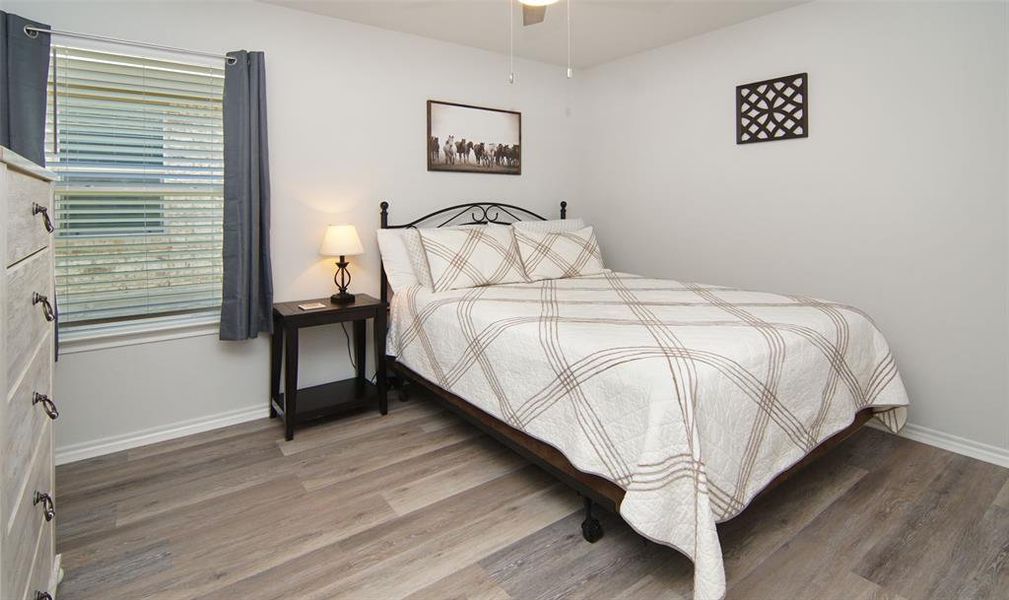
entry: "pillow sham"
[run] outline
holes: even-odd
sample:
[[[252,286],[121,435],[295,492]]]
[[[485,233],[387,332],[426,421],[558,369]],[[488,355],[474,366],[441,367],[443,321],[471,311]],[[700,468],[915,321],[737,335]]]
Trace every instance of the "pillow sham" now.
[[[592,226],[577,231],[567,232],[540,232],[515,229],[515,235],[527,278],[531,281],[566,278],[600,273],[604,271],[601,253]]]
[[[431,276],[423,246],[417,229],[411,228],[402,229],[380,229],[377,233],[377,238],[382,260],[390,286],[394,292],[418,285],[432,290]]]
[[[554,232],[567,232],[580,230],[586,227],[582,218],[575,218],[573,219],[567,219],[540,221],[517,221],[511,225],[518,231],[529,231],[545,233]]]
[[[428,261],[426,255],[418,229],[412,228],[405,229],[404,239],[410,261],[419,285],[429,290],[433,289],[433,284]]]
[[[487,225],[452,229],[423,229],[419,230],[430,271],[434,291],[440,291],[526,281],[518,249],[510,226]]]

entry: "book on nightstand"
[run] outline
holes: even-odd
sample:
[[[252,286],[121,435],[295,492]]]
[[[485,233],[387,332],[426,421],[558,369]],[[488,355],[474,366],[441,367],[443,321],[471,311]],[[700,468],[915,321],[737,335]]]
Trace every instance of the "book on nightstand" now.
[[[312,302],[314,303],[299,304],[298,307],[299,309],[304,311],[320,309],[326,307],[326,305],[322,303],[318,302]]]

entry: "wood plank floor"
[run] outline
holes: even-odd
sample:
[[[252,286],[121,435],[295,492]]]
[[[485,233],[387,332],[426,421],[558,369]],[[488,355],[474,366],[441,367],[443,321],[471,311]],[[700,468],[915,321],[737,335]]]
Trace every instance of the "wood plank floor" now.
[[[420,397],[407,403],[394,402],[388,417],[368,413],[298,431],[294,442],[283,442],[279,422],[266,419],[57,468],[59,546],[66,574],[59,599],[324,599],[577,598],[612,599],[690,598],[692,565],[674,550],[643,540],[616,516],[604,515],[605,538],[594,545],[581,540],[578,497],[543,473]],[[729,582],[728,598],[760,600],[894,598],[914,599],[1009,598],[1009,471],[870,429],[864,430],[719,529]]]

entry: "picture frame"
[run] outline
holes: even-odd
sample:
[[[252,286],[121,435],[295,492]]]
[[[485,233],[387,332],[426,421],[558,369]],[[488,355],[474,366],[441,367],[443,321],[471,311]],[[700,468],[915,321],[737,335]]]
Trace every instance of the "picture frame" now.
[[[522,144],[521,113],[516,111],[434,100],[427,100],[427,171],[522,175]]]

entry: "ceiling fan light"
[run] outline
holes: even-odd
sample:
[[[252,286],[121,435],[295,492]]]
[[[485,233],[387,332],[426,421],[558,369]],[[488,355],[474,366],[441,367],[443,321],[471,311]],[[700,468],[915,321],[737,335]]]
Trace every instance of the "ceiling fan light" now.
[[[544,6],[548,6],[554,4],[558,2],[558,0],[519,0],[520,3],[524,5],[537,7]]]

